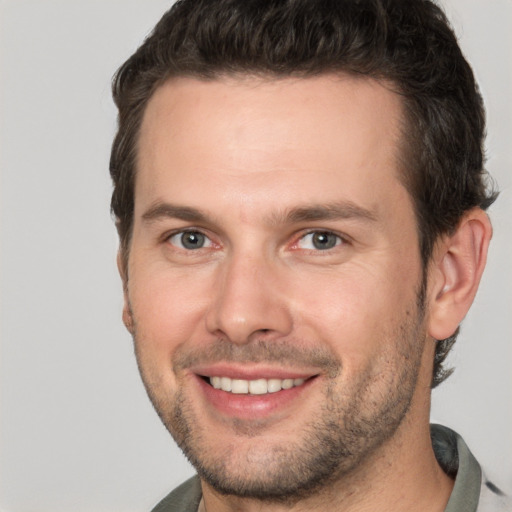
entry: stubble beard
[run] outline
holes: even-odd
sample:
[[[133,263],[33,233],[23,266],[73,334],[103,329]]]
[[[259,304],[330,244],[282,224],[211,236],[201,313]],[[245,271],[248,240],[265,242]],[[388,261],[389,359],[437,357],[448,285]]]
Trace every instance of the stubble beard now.
[[[202,479],[221,494],[254,499],[269,503],[293,503],[311,496],[358,471],[395,433],[407,414],[416,388],[425,339],[422,304],[420,302],[417,315],[405,314],[403,322],[393,334],[393,339],[386,338],[381,341],[393,347],[385,357],[392,366],[383,377],[377,377],[370,369],[349,385],[345,381],[343,390],[338,388],[336,378],[342,370],[341,363],[332,356],[327,364],[331,365],[319,410],[301,425],[301,418],[296,418],[300,432],[295,441],[276,443],[265,437],[265,425],[251,425],[241,421],[231,423],[233,443],[220,449],[202,425],[200,416],[194,410],[182,387],[171,397],[162,388],[157,378],[143,361],[144,357],[137,348],[145,343],[134,336],[139,367],[149,397],[162,421]],[[276,360],[287,347],[281,347],[276,353],[271,343],[259,342],[259,348],[251,348],[251,359],[267,360],[272,353]],[[251,438],[251,448],[241,453],[236,442],[242,438],[246,441]],[[383,378],[381,388],[375,388],[375,381]],[[290,348],[297,360],[297,348]],[[222,348],[223,356],[229,349]]]

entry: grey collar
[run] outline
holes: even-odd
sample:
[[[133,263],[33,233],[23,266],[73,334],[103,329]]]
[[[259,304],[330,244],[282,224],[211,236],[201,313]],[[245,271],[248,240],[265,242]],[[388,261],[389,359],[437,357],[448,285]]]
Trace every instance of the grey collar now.
[[[437,459],[443,470],[450,476],[455,479],[455,484],[449,500],[444,512],[477,512],[482,478],[482,471],[479,464],[469,449],[464,441],[458,434],[446,427],[434,424],[431,427],[431,435],[433,448]]]

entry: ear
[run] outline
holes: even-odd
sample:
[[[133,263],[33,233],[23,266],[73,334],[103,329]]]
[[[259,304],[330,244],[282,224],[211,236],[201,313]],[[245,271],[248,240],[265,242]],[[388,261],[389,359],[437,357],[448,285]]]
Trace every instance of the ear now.
[[[475,297],[486,262],[488,246],[492,235],[492,229],[490,221],[486,213],[481,208],[473,208],[462,219],[454,233],[443,238],[434,250],[433,261],[429,274],[429,316],[428,331],[429,335],[438,340],[446,339],[454,333],[469,309]]]
[[[122,281],[123,287],[123,294],[124,302],[122,314],[122,320],[125,326],[130,333],[133,334],[133,316],[130,305],[128,295],[128,278],[126,264],[120,249],[117,255],[117,265],[120,276]]]

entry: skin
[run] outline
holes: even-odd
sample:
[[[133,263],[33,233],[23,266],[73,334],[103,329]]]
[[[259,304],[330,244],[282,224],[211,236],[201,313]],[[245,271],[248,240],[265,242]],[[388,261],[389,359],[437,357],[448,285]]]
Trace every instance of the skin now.
[[[194,463],[202,478],[204,510],[325,510],[326,506],[349,510],[443,510],[453,484],[435,462],[429,438],[430,387],[434,341],[451,335],[471,304],[483,266],[491,227],[483,211],[470,212],[454,235],[440,240],[432,259],[423,304],[418,299],[424,276],[419,253],[417,229],[411,199],[399,180],[398,153],[403,114],[398,96],[376,81],[329,75],[310,79],[225,78],[208,82],[183,77],[163,84],[149,101],[140,133],[133,233],[127,268],[119,265],[125,284],[124,322],[134,337],[138,364],[148,393],[163,422]],[[289,392],[258,396],[237,396],[212,389],[202,377],[217,375],[247,379],[301,377],[307,382]],[[195,250],[183,247],[183,229],[204,235],[205,244]],[[333,246],[326,249],[315,247],[312,233],[328,233]],[[330,445],[343,455],[326,458]],[[309,473],[321,474],[321,484]]]

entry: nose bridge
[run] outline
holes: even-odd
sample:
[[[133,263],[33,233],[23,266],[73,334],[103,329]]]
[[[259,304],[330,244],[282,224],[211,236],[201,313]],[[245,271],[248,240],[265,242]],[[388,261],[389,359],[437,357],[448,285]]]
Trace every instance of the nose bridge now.
[[[281,336],[286,334],[291,330],[292,320],[285,296],[279,292],[281,279],[284,279],[276,261],[264,253],[247,251],[233,251],[222,264],[218,274],[214,295],[207,317],[207,329],[235,343],[241,344],[249,342],[254,335]]]

